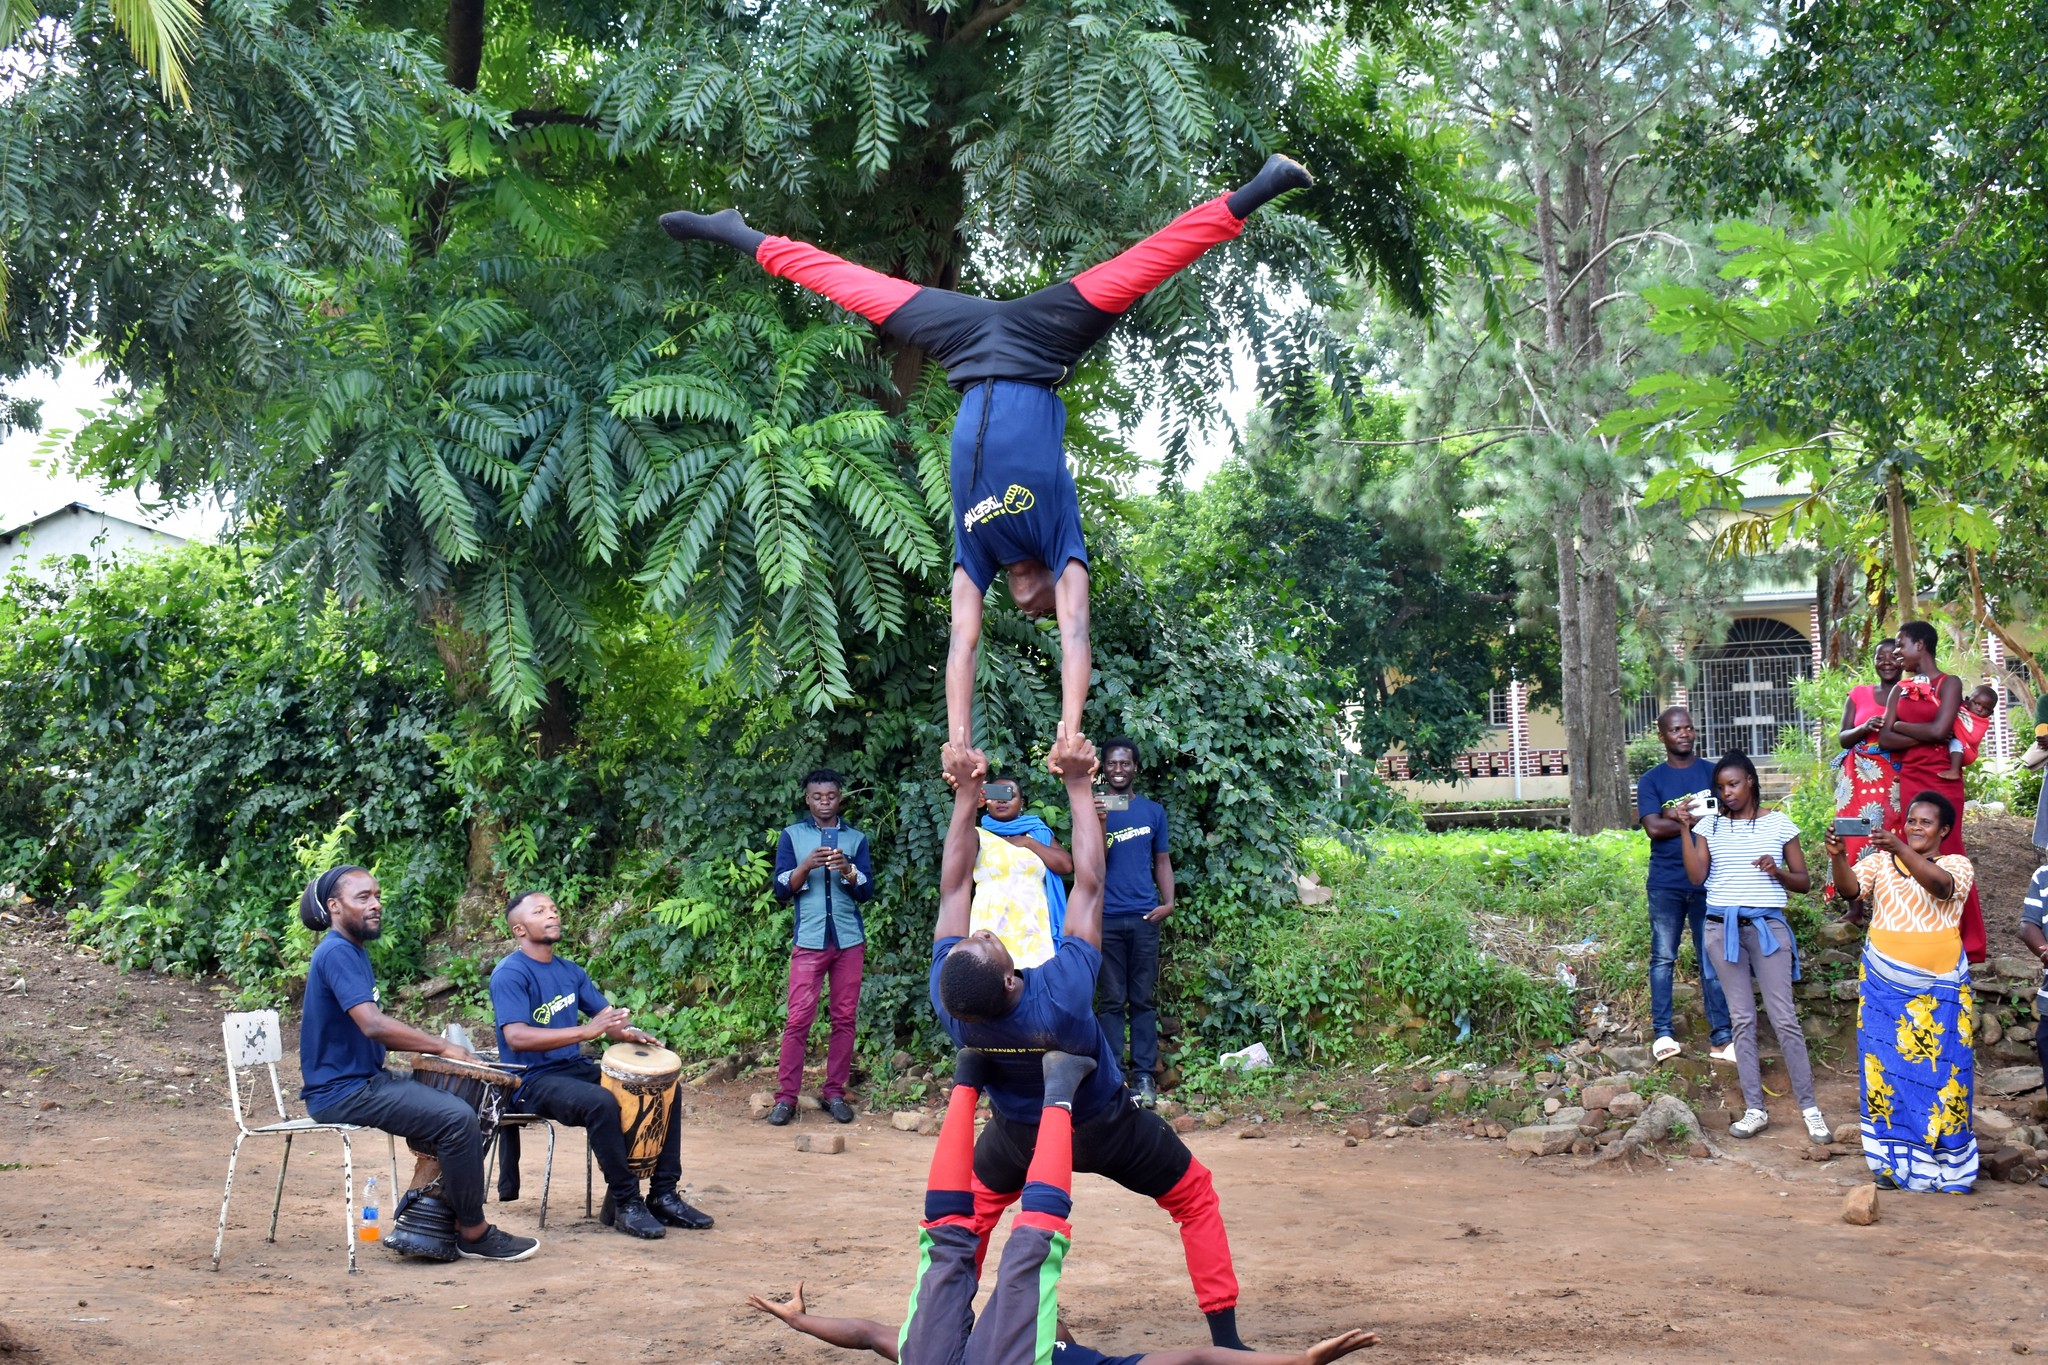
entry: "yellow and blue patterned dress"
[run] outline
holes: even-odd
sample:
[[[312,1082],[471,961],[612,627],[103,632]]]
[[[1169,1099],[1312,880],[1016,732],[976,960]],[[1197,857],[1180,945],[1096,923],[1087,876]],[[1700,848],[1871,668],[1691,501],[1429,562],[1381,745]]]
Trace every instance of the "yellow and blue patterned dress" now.
[[[1959,925],[1975,876],[1968,858],[1949,854],[1934,861],[1954,879],[1953,895],[1940,901],[1902,869],[1892,855],[1872,848],[1856,866],[1857,878],[1872,904],[1872,922],[1863,957],[1858,1032],[1862,1066],[1862,1144],[1870,1168],[1906,1189],[1968,1192],[1975,1183],[1979,1158],[1972,1122],[1975,1005]]]

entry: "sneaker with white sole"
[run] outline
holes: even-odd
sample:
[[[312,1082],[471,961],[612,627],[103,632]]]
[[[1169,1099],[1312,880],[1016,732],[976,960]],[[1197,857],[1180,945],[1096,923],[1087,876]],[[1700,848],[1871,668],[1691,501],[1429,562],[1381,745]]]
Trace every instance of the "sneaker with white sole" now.
[[[1708,1054],[1711,1061],[1734,1065],[1738,1062],[1735,1047],[1732,1041],[1715,1047],[1710,1047]]]
[[[459,1252],[462,1258],[514,1262],[524,1260],[534,1255],[538,1247],[538,1239],[516,1236],[491,1224],[482,1238],[476,1241],[458,1239]]]
[[[1681,1045],[1669,1035],[1659,1037],[1653,1042],[1651,1050],[1653,1059],[1659,1062],[1678,1056],[1683,1050]]]
[[[1832,1132],[1818,1106],[1802,1109],[1801,1115],[1810,1139],[1814,1144],[1825,1145],[1832,1142]]]
[[[1732,1123],[1729,1130],[1731,1136],[1744,1139],[1751,1138],[1765,1130],[1769,1125],[1770,1119],[1768,1113],[1760,1108],[1748,1108],[1741,1117]]]

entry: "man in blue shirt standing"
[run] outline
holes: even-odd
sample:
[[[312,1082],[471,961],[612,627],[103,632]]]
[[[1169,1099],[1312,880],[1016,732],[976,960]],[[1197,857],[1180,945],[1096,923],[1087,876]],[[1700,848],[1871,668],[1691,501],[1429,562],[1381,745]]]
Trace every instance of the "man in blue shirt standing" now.
[[[942,1184],[959,1195],[954,1205],[927,1214],[928,1219],[966,1218],[984,1246],[1006,1206],[1025,1195],[1048,1096],[1047,1054],[1086,1059],[1089,1073],[1068,1092],[1074,1170],[1098,1173],[1161,1204],[1180,1227],[1189,1273],[1215,1345],[1242,1349],[1235,1322],[1238,1285],[1212,1176],[1162,1118],[1129,1102],[1118,1063],[1094,1010],[1103,921],[1104,843],[1101,821],[1090,819],[1095,749],[1062,725],[1048,763],[1063,780],[1074,819],[1074,879],[1059,944],[1051,960],[1035,968],[1017,968],[999,935],[970,927],[986,757],[959,738],[943,748],[943,770],[954,787],[954,808],[942,852],[940,900],[928,989],[942,1027],[963,1050],[941,1133],[971,1131],[978,1091],[986,1090],[993,1114],[972,1147],[971,1176],[955,1171]]]
[[[1654,1041],[1651,1054],[1661,1062],[1683,1051],[1672,1037],[1672,985],[1682,934],[1688,924],[1701,971],[1703,1000],[1710,1031],[1710,1057],[1732,1064],[1735,1059],[1729,1010],[1709,956],[1703,947],[1706,894],[1703,885],[1692,881],[1683,864],[1679,822],[1665,811],[1672,802],[1712,790],[1712,765],[1695,757],[1695,728],[1686,708],[1670,707],[1658,717],[1658,732],[1667,754],[1666,761],[1650,769],[1639,779],[1637,793],[1639,823],[1652,842],[1646,885],[1652,931],[1650,977]]]
[[[826,984],[830,989],[830,1035],[820,1105],[837,1123],[851,1123],[856,1115],[843,1096],[851,1074],[864,956],[864,922],[860,906],[874,895],[868,844],[864,834],[842,822],[843,782],[838,772],[821,768],[808,773],[803,784],[807,818],[784,829],[778,844],[773,884],[775,898],[794,907],[793,944],[775,1102],[766,1120],[774,1126],[786,1125],[795,1117],[809,1035]]]
[[[1136,1084],[1135,1102],[1149,1109],[1157,1102],[1158,1037],[1155,995],[1160,963],[1160,927],[1174,909],[1175,881],[1168,851],[1167,814],[1161,805],[1134,792],[1139,765],[1134,742],[1122,736],[1109,740],[1103,749],[1103,773],[1115,810],[1098,798],[1095,807],[1104,824],[1107,847],[1102,940],[1103,961],[1096,1008],[1115,1057],[1122,1059],[1128,1023],[1132,1075]]]
[[[485,1221],[481,1132],[476,1110],[453,1094],[383,1070],[387,1049],[475,1061],[462,1045],[421,1031],[384,1015],[366,946],[381,934],[381,891],[376,878],[363,868],[342,865],[310,882],[299,905],[302,922],[314,932],[326,931],[310,959],[299,1039],[304,1101],[312,1118],[323,1123],[343,1123],[384,1130],[432,1151],[444,1195],[460,1232],[455,1246],[463,1258],[517,1261],[534,1255],[538,1240],[509,1234]],[[412,1254],[403,1229],[394,1228],[383,1240],[392,1250]],[[423,1160],[413,1188],[423,1188],[433,1167]],[[443,1260],[453,1258],[422,1245],[417,1251]]]
[[[549,894],[530,890],[512,897],[504,913],[516,946],[493,970],[490,991],[502,1062],[526,1068],[512,1107],[586,1130],[590,1153],[608,1183],[600,1221],[628,1235],[648,1239],[663,1238],[666,1227],[706,1229],[714,1220],[680,1198],[680,1104],[669,1105],[668,1124],[645,1201],[629,1164],[618,1100],[601,1082],[600,1067],[582,1054],[582,1044],[601,1038],[660,1046],[657,1039],[630,1024],[628,1010],[611,1005],[580,966],[556,953],[562,934],[560,910]]]

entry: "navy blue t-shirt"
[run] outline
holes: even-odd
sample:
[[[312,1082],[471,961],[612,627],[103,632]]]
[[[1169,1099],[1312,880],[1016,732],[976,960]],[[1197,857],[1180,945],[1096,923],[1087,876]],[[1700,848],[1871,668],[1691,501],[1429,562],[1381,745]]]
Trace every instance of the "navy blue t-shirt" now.
[[[1666,762],[1648,769],[1638,781],[1637,804],[1639,816],[1662,813],[1663,806],[1674,798],[1712,790],[1713,764],[1697,759],[1684,769],[1674,769]],[[1652,890],[1697,890],[1703,884],[1693,882],[1685,871],[1680,837],[1652,838],[1646,886]]]
[[[929,980],[930,1000],[946,1033],[959,1046],[977,1048],[988,1054],[994,1071],[988,1091],[992,1107],[1010,1121],[1038,1125],[1044,1106],[1042,1055],[1053,1050],[1095,1057],[1097,1068],[1082,1084],[1073,1102],[1073,1120],[1079,1124],[1121,1102],[1122,1077],[1108,1040],[1096,1018],[1093,1005],[1102,956],[1097,948],[1077,938],[1062,938],[1053,957],[1038,967],[1019,970],[1024,989],[1015,1009],[1003,1019],[969,1024],[954,1019],[939,1000],[942,963],[961,938],[949,937],[935,941]]]
[[[1143,1358],[1143,1353],[1112,1357],[1078,1343],[1055,1341],[1052,1358],[1055,1365],[1138,1365]]]
[[[1126,811],[1108,811],[1105,826],[1107,845],[1103,914],[1108,915],[1146,914],[1161,904],[1154,874],[1154,855],[1168,851],[1167,815],[1162,805],[1134,794]]]
[[[1066,413],[1063,402],[1048,387],[998,379],[967,390],[954,431],[950,472],[953,501],[954,561],[984,593],[1006,564],[1029,559],[1045,564],[1057,579],[1072,560],[1087,563],[1076,490],[1062,447]]]
[[[315,948],[309,964],[300,1031],[301,1096],[311,1115],[351,1097],[382,1070],[388,1050],[365,1035],[348,1013],[355,1005],[381,1001],[367,950],[336,930],[330,930]]]
[[[544,964],[515,949],[496,966],[489,982],[501,1061],[526,1067],[526,1078],[580,1059],[581,1046],[573,1043],[539,1052],[514,1051],[505,1038],[505,1025],[519,1022],[549,1029],[575,1027],[580,1014],[594,1016],[608,1006],[608,1001],[580,966],[560,956]]]

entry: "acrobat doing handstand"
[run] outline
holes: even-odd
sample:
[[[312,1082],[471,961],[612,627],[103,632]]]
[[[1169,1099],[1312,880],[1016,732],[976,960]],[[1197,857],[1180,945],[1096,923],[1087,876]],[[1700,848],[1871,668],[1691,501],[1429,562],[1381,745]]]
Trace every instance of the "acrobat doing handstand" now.
[[[1305,168],[1276,154],[1247,185],[1189,211],[1143,241],[1070,279],[1012,300],[984,299],[915,284],[862,267],[803,242],[761,233],[748,226],[735,208],[712,214],[673,211],[660,225],[675,239],[719,241],[753,258],[771,274],[794,282],[870,320],[889,337],[924,349],[963,395],[953,434],[950,470],[955,547],[946,692],[948,738],[972,739],[974,680],[986,593],[998,572],[1006,572],[1013,601],[1030,616],[1057,615],[1062,647],[1062,719],[1069,735],[1080,736],[1091,665],[1088,562],[1074,481],[1062,451],[1066,410],[1054,390],[1137,301],[1219,243],[1237,238],[1251,213],[1281,193],[1313,183]]]
[[[979,1237],[968,1214],[974,1114],[973,1090],[960,1079],[980,1072],[985,1061],[970,1049],[960,1053],[954,1096],[967,1102],[950,1104],[928,1179],[925,1220],[921,1223],[918,1270],[906,1320],[899,1329],[869,1319],[816,1317],[807,1312],[801,1283],[787,1304],[753,1295],[749,1304],[828,1344],[870,1351],[903,1365],[1319,1365],[1376,1344],[1376,1334],[1354,1329],[1295,1353],[1248,1352],[1214,1345],[1111,1357],[1072,1341],[1058,1324],[1057,1288],[1071,1236],[1072,1106],[1077,1089],[1095,1068],[1094,1059],[1055,1051],[1043,1054],[1044,1107],[1020,1210],[1002,1256],[995,1287],[978,1320],[971,1309],[978,1285]]]

